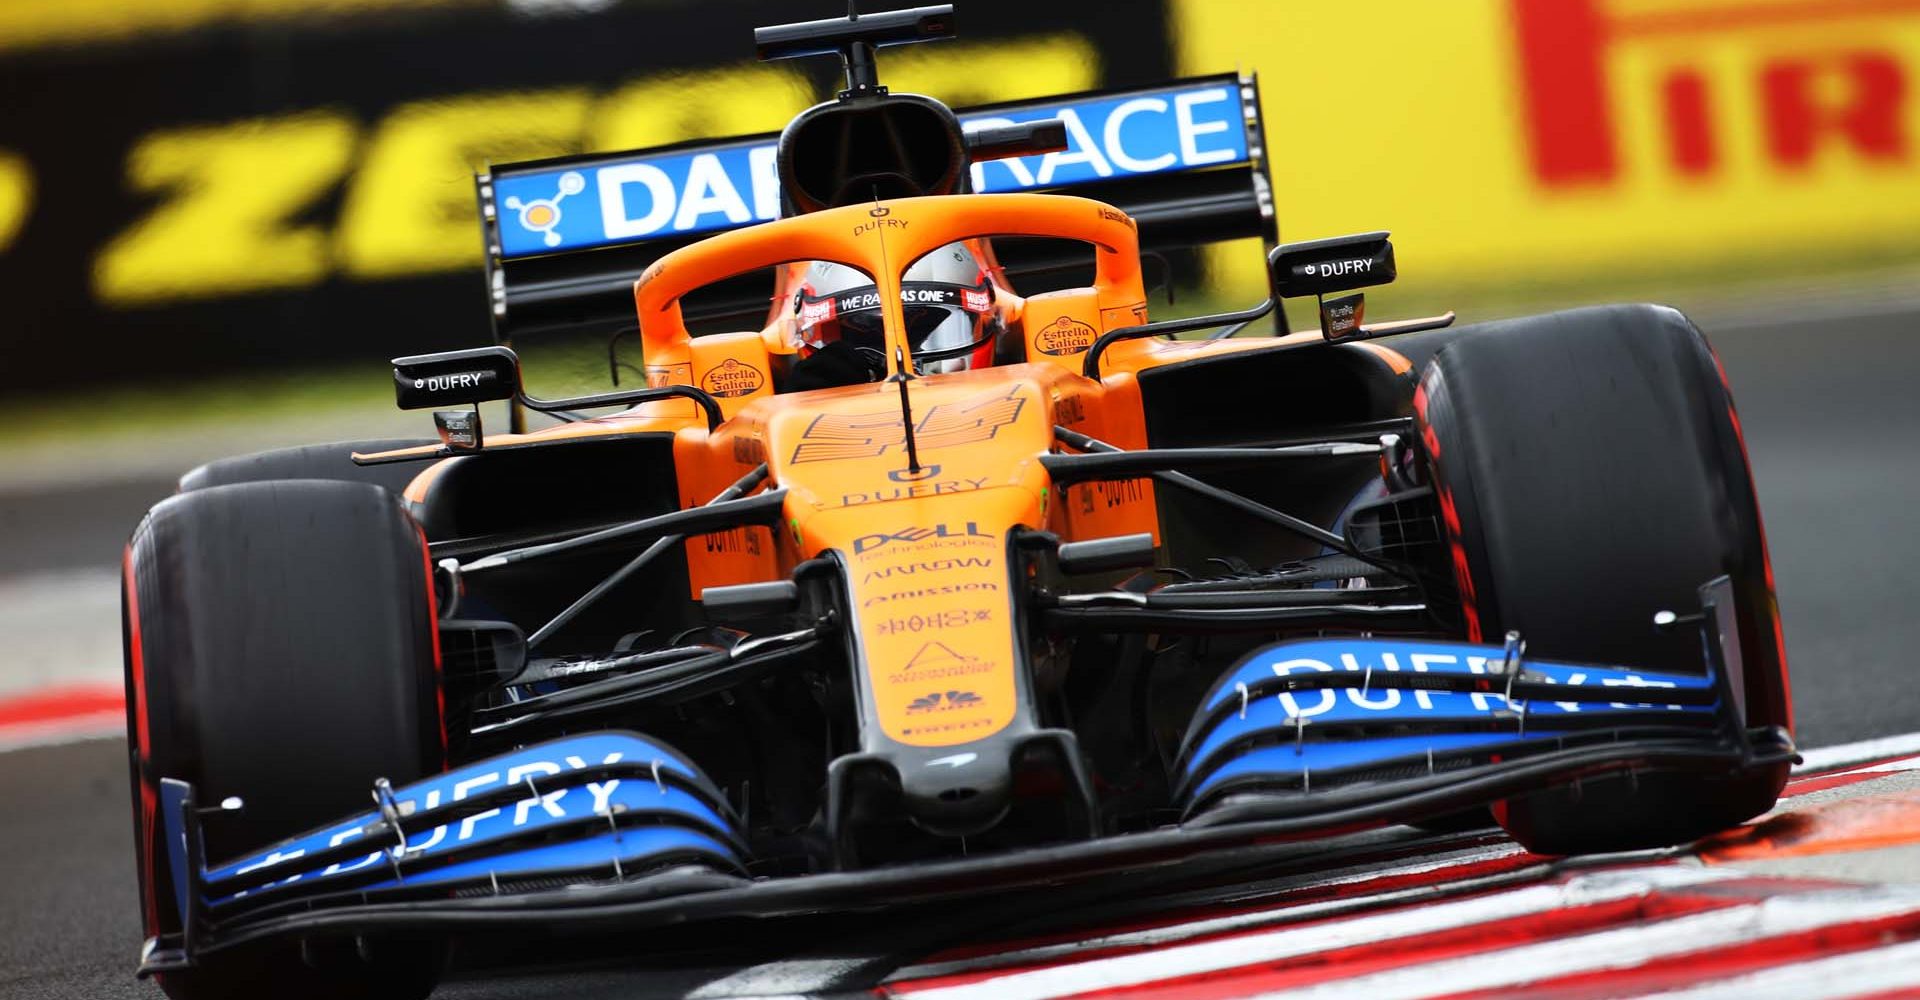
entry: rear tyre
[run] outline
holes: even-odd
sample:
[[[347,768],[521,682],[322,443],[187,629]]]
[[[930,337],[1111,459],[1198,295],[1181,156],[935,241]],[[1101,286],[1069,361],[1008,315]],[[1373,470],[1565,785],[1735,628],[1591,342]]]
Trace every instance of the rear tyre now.
[[[285,479],[320,479],[374,484],[399,495],[425,466],[417,461],[365,466],[355,465],[350,458],[353,452],[369,453],[436,444],[432,440],[403,438],[335,442],[278,449],[220,459],[195,468],[181,477],[178,490],[183,493],[215,486]]]
[[[433,603],[422,536],[395,496],[370,484],[288,480],[205,488],[173,497],[155,507],[136,530],[125,555],[123,607],[137,861],[148,936],[179,931],[174,882],[156,811],[158,781],[165,776],[192,782],[202,803],[240,796],[244,810],[205,818],[207,858],[217,862],[365,807],[376,777],[402,784],[439,770],[443,762]],[[430,991],[440,963],[437,951],[372,941],[363,960],[352,947],[308,948],[325,959],[308,965],[296,946],[207,955],[189,972],[162,974],[161,986],[177,1000],[209,1000],[238,996],[416,998]]]
[[[1609,306],[1507,321],[1463,331],[1428,363],[1415,401],[1421,433],[1441,503],[1467,632],[1473,640],[1498,642],[1508,628],[1522,632],[1530,654],[1696,674],[1703,671],[1698,635],[1684,629],[1660,634],[1650,625],[1656,610],[1698,611],[1698,585],[1723,573],[1733,578],[1739,608],[1748,726],[1790,726],[1783,653],[1761,522],[1730,393],[1705,337],[1676,310],[1650,306]],[[1622,776],[1531,794],[1496,805],[1495,817],[1524,846],[1539,853],[1566,854],[1635,849],[1683,843],[1738,823],[1770,808],[1786,779],[1786,766],[1738,776],[1670,772]]]

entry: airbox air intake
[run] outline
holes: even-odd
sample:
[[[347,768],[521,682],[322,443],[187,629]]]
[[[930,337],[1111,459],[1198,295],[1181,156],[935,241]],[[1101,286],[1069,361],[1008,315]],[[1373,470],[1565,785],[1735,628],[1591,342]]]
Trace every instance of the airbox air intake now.
[[[781,134],[776,160],[783,190],[795,214],[881,199],[958,193],[968,161],[959,121],[943,103],[918,95],[882,94],[818,104],[794,119]]]

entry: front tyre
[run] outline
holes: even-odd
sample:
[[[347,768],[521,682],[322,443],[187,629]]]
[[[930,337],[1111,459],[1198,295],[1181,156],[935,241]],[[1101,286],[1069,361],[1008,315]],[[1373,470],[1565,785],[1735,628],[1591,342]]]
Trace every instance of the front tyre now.
[[[160,778],[188,780],[205,803],[241,797],[244,809],[205,817],[207,857],[216,862],[364,808],[376,777],[403,784],[440,770],[444,757],[433,599],[423,536],[392,493],[371,484],[313,480],[284,480],[209,487],[178,495],[156,506],[136,530],[125,555],[123,608],[136,850],[147,935],[179,932],[175,884],[156,809]],[[361,956],[354,948],[307,947],[308,963],[296,946],[212,953],[186,973],[163,973],[160,985],[177,1000],[259,997],[418,998],[430,991],[438,969],[438,950],[374,940]]]
[[[1440,502],[1466,630],[1471,640],[1498,642],[1507,629],[1521,631],[1531,655],[1697,674],[1704,670],[1698,635],[1684,629],[1661,635],[1651,625],[1655,611],[1697,612],[1699,585],[1724,573],[1732,578],[1738,606],[1748,726],[1791,726],[1784,658],[1761,521],[1730,392],[1707,340],[1675,310],[1651,306],[1609,306],[1510,320],[1461,331],[1427,366],[1415,399],[1421,438]],[[1625,850],[1683,843],[1738,823],[1771,808],[1787,776],[1782,766],[1739,775],[1662,772],[1596,780],[1507,800],[1494,809],[1503,826],[1528,849],[1549,855]]]

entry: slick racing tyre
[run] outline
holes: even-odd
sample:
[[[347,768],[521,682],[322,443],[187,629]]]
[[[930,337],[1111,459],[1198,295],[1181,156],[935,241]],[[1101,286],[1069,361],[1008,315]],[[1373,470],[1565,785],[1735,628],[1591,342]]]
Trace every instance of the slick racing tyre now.
[[[220,459],[195,468],[180,478],[178,489],[183,493],[215,486],[283,479],[322,479],[375,484],[399,495],[426,465],[418,462],[403,462],[366,466],[355,465],[350,457],[353,452],[370,453],[438,443],[432,440],[397,438],[336,442],[278,449]]]
[[[1748,726],[1790,726],[1784,657],[1761,522],[1730,392],[1706,339],[1682,314],[1667,308],[1638,305],[1584,309],[1500,322],[1462,331],[1427,364],[1415,400],[1420,433],[1440,504],[1469,638],[1499,645],[1507,629],[1521,632],[1528,655],[1699,674],[1705,668],[1697,629],[1654,630],[1656,611],[1699,612],[1699,585],[1724,573],[1735,583]],[[1495,817],[1526,848],[1546,855],[1615,851],[1685,843],[1770,809],[1786,779],[1786,765],[1740,775],[1664,772],[1618,775],[1531,794],[1496,805]]]
[[[207,860],[213,863],[364,808],[377,777],[400,785],[441,769],[444,759],[433,600],[423,536],[393,494],[370,484],[305,479],[208,487],[180,494],[156,506],[136,530],[124,558],[123,622],[137,865],[148,937],[180,931],[175,878],[157,809],[160,778],[190,781],[202,806],[238,796],[242,809],[209,813],[203,820]],[[161,974],[161,986],[177,1000],[237,997],[420,997],[430,989],[438,970],[436,953],[373,940],[362,957],[353,948],[308,947],[309,964],[295,946],[207,954],[188,972]]]

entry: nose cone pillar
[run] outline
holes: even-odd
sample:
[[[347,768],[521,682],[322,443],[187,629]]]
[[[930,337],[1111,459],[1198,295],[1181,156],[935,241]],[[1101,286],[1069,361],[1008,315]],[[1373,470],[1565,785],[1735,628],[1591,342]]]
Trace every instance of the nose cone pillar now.
[[[1087,838],[1095,833],[1097,806],[1079,749],[1071,731],[1037,728],[1023,733],[1002,733],[980,741],[943,748],[895,748],[890,751],[852,754],[836,759],[829,769],[828,827],[839,869],[868,866],[902,858],[919,858]]]

